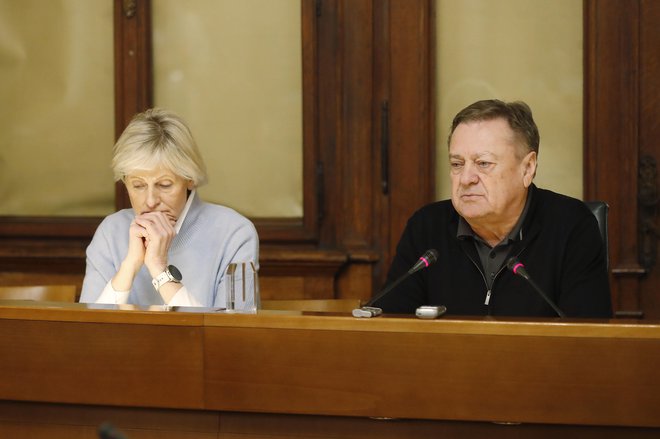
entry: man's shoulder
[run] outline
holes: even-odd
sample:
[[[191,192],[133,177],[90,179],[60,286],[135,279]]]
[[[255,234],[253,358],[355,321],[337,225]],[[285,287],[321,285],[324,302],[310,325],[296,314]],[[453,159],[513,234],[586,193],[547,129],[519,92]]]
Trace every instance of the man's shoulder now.
[[[560,215],[564,217],[573,215],[578,216],[582,216],[590,212],[584,202],[576,198],[545,189],[536,188],[533,195],[538,209],[549,215]]]
[[[579,224],[585,224],[592,222],[596,226],[596,219],[584,202],[576,198],[565,195],[548,190],[538,189],[535,193],[533,202],[535,206],[534,212],[529,219],[532,223],[540,225],[547,230],[553,230],[562,233],[573,230]]]

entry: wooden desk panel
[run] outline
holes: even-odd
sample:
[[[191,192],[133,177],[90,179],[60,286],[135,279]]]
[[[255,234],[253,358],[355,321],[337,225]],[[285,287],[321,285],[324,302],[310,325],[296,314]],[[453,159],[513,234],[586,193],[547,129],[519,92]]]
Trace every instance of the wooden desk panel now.
[[[312,317],[299,317],[299,329],[291,328],[291,319],[279,321],[254,316],[254,322],[224,319],[219,316],[207,316],[219,326],[211,328],[208,322],[205,334],[205,363],[215,365],[207,370],[206,407],[219,410],[433,419],[499,421],[596,425],[660,426],[660,335],[655,327],[638,327],[637,336],[631,327],[613,328],[609,325],[556,323],[512,325],[508,323],[464,321],[425,321],[394,319],[369,320],[339,319],[316,320]],[[606,338],[597,333],[598,325],[612,336]],[[471,331],[481,325],[481,333]]]
[[[28,438],[69,439],[88,439],[97,437],[96,431],[99,425],[109,421],[130,439],[267,439],[284,438],[307,439],[368,438],[390,439],[403,438],[425,439],[448,438],[480,438],[499,439],[520,438],[549,439],[657,439],[659,429],[645,428],[534,424],[503,425],[489,422],[410,420],[377,420],[357,417],[221,412],[190,410],[118,408],[38,403],[0,402],[0,437],[16,439]]]
[[[100,425],[109,422],[131,439],[216,439],[221,415],[215,412],[188,410],[156,409],[57,404],[0,401],[0,437],[10,439],[32,438],[65,439],[89,439],[98,437],[97,432]]]
[[[93,405],[114,406],[141,420],[147,407],[166,417],[164,410],[192,409],[191,418],[248,419],[231,413],[242,412],[261,420],[284,416],[330,426],[349,425],[367,428],[366,417],[378,416],[430,420],[405,422],[409,425],[428,425],[433,432],[477,427],[490,431],[491,421],[512,421],[536,424],[561,424],[660,427],[660,325],[546,320],[532,321],[505,321],[474,319],[446,319],[426,322],[412,318],[355,319],[350,316],[293,312],[261,312],[257,315],[219,314],[206,309],[193,312],[166,312],[158,308],[148,311],[129,306],[118,309],[88,309],[83,305],[0,303],[0,399],[10,406],[19,404],[37,418],[44,403],[73,404],[84,412]],[[0,432],[15,431],[18,420],[0,415]]]
[[[79,308],[49,309],[35,310],[27,307],[0,308],[0,377],[0,400],[39,401],[130,406],[186,408],[202,408],[203,394],[202,327],[181,324],[182,315],[171,314],[172,325],[163,324],[163,318],[168,319],[168,314],[133,313],[134,323],[125,323],[131,317],[129,313],[94,312]],[[35,315],[40,315],[44,320],[35,320]]]

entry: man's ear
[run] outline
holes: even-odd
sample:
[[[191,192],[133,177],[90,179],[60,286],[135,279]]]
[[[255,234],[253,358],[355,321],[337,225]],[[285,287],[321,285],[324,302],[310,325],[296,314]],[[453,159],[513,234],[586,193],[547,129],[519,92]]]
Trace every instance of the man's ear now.
[[[537,155],[535,151],[531,151],[522,159],[523,181],[523,185],[527,188],[531,186],[534,176],[535,178],[537,167]]]

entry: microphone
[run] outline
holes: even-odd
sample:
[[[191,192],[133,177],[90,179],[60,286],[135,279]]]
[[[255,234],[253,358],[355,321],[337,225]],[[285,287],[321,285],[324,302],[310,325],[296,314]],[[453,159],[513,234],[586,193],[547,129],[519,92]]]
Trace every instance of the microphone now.
[[[382,298],[402,282],[410,276],[420,270],[428,267],[437,261],[438,257],[438,252],[434,249],[430,249],[425,252],[409,270],[405,274],[401,276],[388,286],[379,294],[373,298],[361,309],[357,309],[352,312],[355,317],[372,317],[378,315],[383,311],[379,308],[371,306]]]
[[[420,270],[428,267],[437,261],[438,257],[438,252],[434,249],[429,249],[419,258],[415,265],[408,270],[407,275],[411,275]]]
[[[507,268],[510,270],[516,275],[520,276],[527,280],[528,282],[539,294],[553,309],[560,317],[567,317],[557,306],[543,291],[532,279],[525,268],[525,266],[515,257],[510,257],[507,262]]]

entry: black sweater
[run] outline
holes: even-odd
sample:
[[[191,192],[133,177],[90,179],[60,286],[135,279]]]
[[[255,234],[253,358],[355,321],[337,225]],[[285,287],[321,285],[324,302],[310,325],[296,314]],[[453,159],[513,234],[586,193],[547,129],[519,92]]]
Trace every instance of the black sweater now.
[[[388,285],[406,272],[427,249],[435,248],[439,254],[438,261],[430,267],[414,274],[374,304],[387,313],[413,313],[420,305],[446,305],[448,314],[457,315],[541,316],[557,316],[554,311],[525,279],[512,273],[504,266],[495,277],[488,306],[485,304],[487,288],[480,260],[472,239],[457,239],[458,214],[448,199],[428,205],[418,211],[410,218],[397,247],[397,251],[388,275]],[[595,217],[582,201],[534,187],[530,207],[522,227],[523,240],[515,242],[509,256],[515,255],[525,266],[531,277],[568,317],[611,317],[612,310],[604,248]]]

